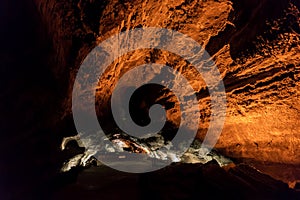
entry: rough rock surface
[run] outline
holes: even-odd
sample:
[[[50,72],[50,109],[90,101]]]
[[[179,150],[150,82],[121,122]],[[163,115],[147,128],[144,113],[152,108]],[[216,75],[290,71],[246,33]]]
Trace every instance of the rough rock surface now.
[[[62,138],[76,133],[71,117],[71,93],[74,79],[78,68],[85,57],[96,44],[116,33],[136,27],[145,27],[152,26],[173,29],[188,35],[200,43],[214,59],[224,79],[228,102],[225,126],[216,148],[225,155],[253,165],[264,172],[293,185],[299,180],[300,153],[298,148],[300,144],[299,70],[300,60],[299,33],[300,3],[296,0],[235,0],[229,1],[197,0],[156,0],[138,1],[124,0],[120,1],[112,0],[97,1],[71,0],[36,0],[32,1],[17,1],[16,7],[9,1],[3,1],[0,14],[8,21],[1,22],[1,40],[4,47],[1,53],[2,71],[4,75],[1,98],[1,113],[6,122],[1,123],[2,140],[1,145],[1,155],[4,164],[0,166],[1,176],[0,184],[7,190],[11,198],[11,187],[17,188],[22,196],[55,174],[69,155],[63,155],[59,149]],[[201,122],[198,137],[203,139],[209,120],[209,100],[205,84],[200,76],[196,76],[185,61],[167,52],[153,51],[137,51],[125,56],[111,65],[124,70],[139,64],[153,62],[168,64],[184,74],[197,92],[201,109]],[[110,89],[117,81],[122,72],[117,70],[112,77],[109,71],[99,83],[98,100],[105,107],[109,99]],[[174,101],[168,92],[163,96],[169,103]],[[170,110],[175,109],[177,104],[170,104]],[[83,149],[77,149],[74,155]],[[21,162],[22,170],[18,169]],[[105,113],[98,113],[106,117]],[[176,122],[176,111],[174,117]]]
[[[225,126],[216,148],[221,149],[225,155],[236,158],[244,158],[262,162],[267,162],[291,164],[298,166],[300,164],[299,141],[299,82],[299,3],[295,1],[272,1],[268,0],[260,1],[165,1],[105,1],[101,3],[94,1],[50,1],[35,1],[42,17],[48,25],[48,29],[53,41],[54,51],[51,60],[56,67],[51,68],[60,81],[65,82],[65,76],[69,77],[67,91],[70,96],[74,77],[76,70],[86,55],[96,44],[116,33],[138,27],[146,27],[153,26],[174,29],[191,37],[200,43],[213,57],[223,77],[227,93],[228,107]],[[195,77],[192,70],[186,70],[187,64],[174,55],[167,52],[153,51],[137,51],[122,58],[114,63],[110,68],[115,70],[107,73],[99,83],[98,93],[103,110],[109,98],[111,89],[125,70],[137,65],[150,62],[167,63],[179,70],[190,80],[193,87],[198,93],[201,110],[201,122],[199,134],[199,139],[204,136],[209,120],[209,100],[207,96],[205,84],[199,75]],[[64,116],[69,115],[71,102],[69,95],[63,104]],[[164,94],[164,98],[168,99],[168,94]]]

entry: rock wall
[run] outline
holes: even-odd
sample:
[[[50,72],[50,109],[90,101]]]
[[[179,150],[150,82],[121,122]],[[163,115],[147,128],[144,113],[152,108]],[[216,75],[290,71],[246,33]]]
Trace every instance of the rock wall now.
[[[225,126],[216,148],[221,149],[226,155],[236,158],[244,158],[279,163],[300,164],[300,154],[297,148],[300,141],[298,130],[299,124],[299,21],[299,4],[295,1],[272,1],[268,0],[260,1],[194,1],[190,0],[180,1],[105,1],[101,3],[94,1],[49,1],[36,1],[36,5],[52,39],[53,53],[49,58],[51,67],[58,80],[66,87],[66,97],[63,104],[63,116],[70,116],[70,96],[76,71],[84,58],[96,44],[116,33],[138,27],[147,27],[152,26],[172,29],[188,35],[204,46],[214,59],[224,79],[228,101],[227,116]],[[126,67],[150,62],[167,63],[177,62],[171,66],[180,70],[191,82],[198,95],[202,114],[199,137],[203,137],[209,121],[210,110],[204,82],[199,76],[195,77],[193,72],[189,71],[186,63],[168,52],[140,51],[126,56],[114,63],[110,68],[119,69],[108,73],[99,83],[98,94],[104,108],[109,98],[111,90]]]
[[[261,163],[285,164],[300,165],[300,153],[298,149],[300,142],[299,128],[300,124],[299,87],[299,36],[300,32],[299,23],[299,2],[295,0],[251,0],[233,1],[221,0],[217,1],[209,0],[174,0],[123,1],[109,0],[102,1],[66,0],[61,1],[51,0],[40,1],[39,0],[18,2],[20,6],[15,8],[15,13],[21,10],[21,4],[26,11],[9,19],[10,29],[15,35],[7,34],[2,37],[3,41],[9,39],[12,43],[4,42],[8,53],[2,53],[4,65],[16,67],[17,74],[13,68],[5,67],[4,73],[9,73],[13,78],[4,77],[3,82],[8,83],[2,99],[6,99],[2,109],[3,116],[10,122],[3,126],[3,130],[12,132],[15,136],[4,134],[7,139],[3,149],[13,149],[12,146],[22,146],[22,137],[31,140],[17,152],[5,157],[7,165],[4,170],[13,171],[12,166],[16,165],[17,161],[12,161],[11,157],[33,153],[32,162],[50,151],[50,158],[40,159],[36,165],[43,168],[51,165],[51,171],[55,172],[63,160],[58,149],[62,137],[76,133],[71,114],[71,94],[75,76],[80,64],[92,48],[105,39],[114,34],[137,27],[160,27],[172,29],[188,35],[205,47],[216,63],[224,79],[228,101],[226,122],[221,136],[216,146],[222,153],[233,158],[249,161],[259,167]],[[109,71],[99,83],[98,100],[103,107],[108,103],[110,91],[124,70],[139,64],[154,62],[168,64],[181,72],[186,76],[197,93],[201,110],[201,121],[198,137],[203,138],[208,125],[210,113],[208,96],[206,86],[200,76],[195,76],[188,63],[168,52],[147,50],[130,53],[111,65],[111,69],[118,67],[113,76],[109,76],[113,71]],[[262,168],[279,179],[282,171]],[[282,179],[292,181],[300,179],[297,174],[289,174]],[[169,92],[159,98],[166,98],[168,102],[175,102]],[[13,126],[15,120],[22,122],[19,128]],[[17,27],[11,25],[17,22],[24,25]],[[20,160],[27,164],[32,163],[24,158]],[[169,110],[176,109],[172,103]],[[27,147],[32,144],[40,147]],[[27,69],[20,66],[32,66]],[[7,1],[5,5],[12,5]],[[20,44],[20,49],[16,48]]]

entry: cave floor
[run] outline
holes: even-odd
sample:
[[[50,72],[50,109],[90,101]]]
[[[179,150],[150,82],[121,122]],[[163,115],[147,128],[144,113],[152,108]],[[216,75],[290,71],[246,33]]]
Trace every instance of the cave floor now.
[[[78,176],[70,183],[64,185],[52,193],[51,199],[192,199],[202,197],[214,199],[220,198],[231,199],[300,199],[300,192],[289,188],[288,185],[260,172],[246,164],[241,164],[225,168],[220,168],[214,160],[206,164],[192,164],[176,163],[157,171],[143,174],[133,174],[117,171],[103,165],[84,169],[79,171]],[[74,174],[70,175],[74,178]]]

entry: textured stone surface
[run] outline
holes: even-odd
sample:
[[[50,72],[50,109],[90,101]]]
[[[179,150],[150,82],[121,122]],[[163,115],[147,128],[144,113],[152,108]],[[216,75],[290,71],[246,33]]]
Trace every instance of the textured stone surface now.
[[[71,117],[71,92],[76,72],[84,58],[95,45],[114,34],[137,27],[153,26],[173,29],[188,35],[204,46],[214,59],[224,79],[228,101],[227,116],[224,129],[216,147],[225,155],[251,164],[276,178],[294,185],[299,179],[300,154],[299,115],[299,52],[299,2],[295,0],[251,0],[213,1],[179,0],[117,1],[49,0],[17,1],[15,5],[5,0],[2,7],[13,12],[1,11],[1,15],[5,20],[1,22],[1,41],[4,47],[1,53],[1,61],[3,65],[3,91],[1,95],[1,114],[5,122],[1,124],[2,139],[1,146],[1,155],[4,163],[1,167],[1,184],[10,190],[15,186],[23,195],[57,173],[62,163],[68,156],[61,153],[59,147],[62,138],[76,133]],[[168,64],[181,72],[186,76],[197,93],[201,110],[201,121],[198,137],[203,139],[209,120],[209,100],[205,85],[200,76],[195,75],[186,62],[167,52],[145,50],[134,52],[125,56],[111,65],[111,69],[118,67],[113,73],[109,70],[99,83],[98,95],[100,104],[105,107],[109,98],[110,90],[124,70],[139,64],[154,62]],[[158,98],[168,100],[175,122],[177,118],[176,104],[169,92]],[[102,108],[104,119],[108,111]],[[18,170],[21,162],[23,171]],[[74,154],[83,151],[79,149]]]
[[[282,163],[300,165],[300,154],[298,148],[300,142],[299,127],[299,50],[299,3],[295,1],[209,1],[150,1],[111,1],[100,4],[95,1],[86,2],[82,1],[63,2],[49,1],[44,2],[38,1],[36,3],[43,18],[48,25],[49,32],[52,36],[55,53],[53,53],[54,63],[60,63],[52,68],[60,81],[65,82],[65,76],[69,76],[68,89],[70,95],[76,70],[83,59],[95,44],[114,34],[137,27],[146,27],[153,26],[173,29],[188,35],[203,45],[213,57],[223,77],[227,93],[228,105],[227,115],[225,126],[216,148],[221,149],[225,155],[235,158],[243,158],[263,162]],[[205,85],[201,77],[190,70],[187,63],[174,55],[167,52],[153,51],[137,51],[127,55],[115,62],[105,76],[99,81],[98,95],[101,109],[105,108],[113,87],[124,71],[140,64],[152,62],[168,64],[182,72],[189,79],[192,86],[197,92],[201,109],[201,122],[199,134],[199,138],[203,138],[208,125],[210,110]],[[65,116],[69,115],[71,102],[68,95],[63,106]],[[167,92],[164,97],[170,102],[174,101]],[[175,108],[171,106],[172,115],[177,117]]]

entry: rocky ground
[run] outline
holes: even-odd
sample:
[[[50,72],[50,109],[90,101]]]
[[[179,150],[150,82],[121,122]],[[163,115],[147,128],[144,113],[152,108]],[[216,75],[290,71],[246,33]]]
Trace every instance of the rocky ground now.
[[[104,166],[94,167],[84,170],[77,178],[76,183],[70,184],[66,187],[53,193],[52,199],[121,199],[126,198],[135,199],[191,199],[204,198],[217,199],[221,198],[230,199],[295,199],[299,198],[299,194],[291,189],[285,184],[259,172],[256,170],[246,165],[238,165],[234,167],[229,167],[226,169],[220,168],[217,162],[212,161],[206,164],[173,164],[161,170],[155,172],[143,174],[129,174],[116,171]]]

